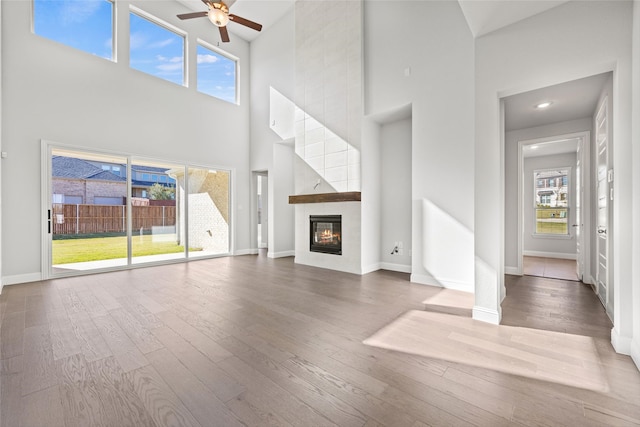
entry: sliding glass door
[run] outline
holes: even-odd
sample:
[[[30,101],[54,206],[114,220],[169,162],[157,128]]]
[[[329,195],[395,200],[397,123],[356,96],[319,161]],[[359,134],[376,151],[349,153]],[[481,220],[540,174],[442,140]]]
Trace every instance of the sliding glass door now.
[[[43,199],[46,203],[43,259],[48,260],[42,269],[51,277],[123,268],[138,264],[159,263],[230,254],[230,217],[231,171],[223,169],[152,160],[121,154],[99,153],[64,147],[43,142],[43,170],[47,171]]]

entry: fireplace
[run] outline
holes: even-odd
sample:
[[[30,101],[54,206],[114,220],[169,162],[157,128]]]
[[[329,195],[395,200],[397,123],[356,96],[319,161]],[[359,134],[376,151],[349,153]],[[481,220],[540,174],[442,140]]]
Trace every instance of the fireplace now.
[[[331,254],[342,255],[341,215],[328,215],[316,216],[312,215],[310,218],[310,251]]]

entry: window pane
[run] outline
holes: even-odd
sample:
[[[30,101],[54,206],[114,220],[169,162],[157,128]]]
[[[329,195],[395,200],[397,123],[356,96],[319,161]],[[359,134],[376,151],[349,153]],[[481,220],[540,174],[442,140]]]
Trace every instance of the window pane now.
[[[177,211],[174,186],[166,184],[154,184],[132,180],[132,194],[138,195],[132,199],[132,264],[178,259],[185,258],[185,250],[180,241],[179,231],[176,226],[182,214]],[[131,167],[132,171],[140,169],[157,171],[155,173],[171,174],[185,171],[183,166],[167,163],[150,162],[142,159],[133,159]]]
[[[130,16],[130,67],[180,85],[184,85],[184,37],[132,12]]]
[[[52,153],[51,187],[53,194],[64,195],[60,197],[55,197],[52,204],[52,265],[54,274],[72,270],[87,270],[127,265],[126,205],[127,187],[126,179],[103,169],[102,164],[116,163],[127,164],[127,158],[59,149],[54,149]]]
[[[191,168],[187,169],[188,183],[188,195],[184,194],[185,182],[184,174],[173,174],[177,179],[177,200],[178,208],[182,213],[182,206],[188,202],[188,226],[189,258],[229,253],[230,247],[229,219],[230,213],[229,197],[230,193],[230,175],[228,171],[197,168]],[[183,220],[179,225],[182,230],[186,228]]]
[[[197,89],[201,92],[232,103],[236,103],[236,61],[201,45],[197,46]]]
[[[101,57],[111,60],[113,59],[113,2],[105,0],[34,0],[34,30],[36,34]]]
[[[535,219],[536,222],[535,229],[536,234],[568,234],[568,203],[569,199],[568,194],[569,189],[568,184],[569,169],[558,169],[556,170],[538,170],[534,171],[534,180],[535,184],[534,193]]]

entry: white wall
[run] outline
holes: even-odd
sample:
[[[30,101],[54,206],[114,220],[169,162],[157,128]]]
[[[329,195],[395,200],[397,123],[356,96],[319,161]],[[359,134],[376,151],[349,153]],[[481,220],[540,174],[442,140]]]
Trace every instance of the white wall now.
[[[365,111],[367,115],[381,114],[412,103],[411,197],[412,201],[412,281],[449,287],[473,292],[474,179],[473,102],[474,60],[473,39],[457,2],[402,1],[384,2],[365,0]],[[389,16],[393,16],[392,35],[380,28],[388,28]]]
[[[234,105],[197,92],[195,87],[183,87],[128,68],[128,1],[118,2],[118,62],[111,62],[31,34],[31,1],[2,2],[2,31],[12,36],[2,38],[3,108],[2,150],[9,152],[2,169],[3,276],[36,278],[40,273],[41,224],[44,219],[44,209],[40,201],[40,140],[44,139],[88,148],[101,149],[205,165],[236,168],[234,211],[235,249],[241,251],[249,248],[250,183],[249,160],[249,93],[248,89],[249,45],[237,37],[223,47],[240,60],[240,106]],[[182,22],[174,16],[185,11],[179,3],[140,1],[137,6],[189,32],[188,43],[190,57],[195,57],[197,37],[215,44],[217,37],[207,20]],[[190,66],[189,81],[195,82],[194,60]]]
[[[361,159],[362,180],[361,223],[362,246],[361,273],[366,273],[380,269],[381,225],[381,206],[383,201],[381,191],[381,166],[383,161],[381,157],[381,132],[379,124],[368,119],[364,119],[362,126],[362,133],[363,147]]]
[[[268,256],[274,258],[294,255],[295,243],[295,211],[294,206],[288,203],[288,196],[294,194],[294,150],[293,143],[285,144],[277,143],[273,145],[273,165],[269,177],[270,196],[269,201],[269,245]]]
[[[505,269],[516,270],[518,265],[517,254],[517,236],[518,188],[518,142],[523,141],[585,131],[591,131],[592,125],[592,119],[588,117],[580,119],[506,132],[505,137],[505,226],[504,258]],[[586,184],[591,185],[591,180]]]
[[[524,158],[523,201],[523,211],[524,215],[523,228],[523,255],[544,256],[571,259],[575,259],[576,251],[576,238],[571,225],[576,223],[575,208],[575,191],[576,157],[576,152],[555,155]],[[540,236],[534,236],[535,227],[534,198],[534,183],[533,174],[535,170],[555,168],[563,168],[570,167],[569,188],[569,217],[567,222],[570,235],[568,239],[563,238]]]
[[[268,247],[268,257],[293,256],[295,244],[294,234],[295,214],[294,206],[288,204],[288,196],[294,194],[293,163],[293,148],[291,138],[293,134],[293,117],[286,117],[294,111],[293,101],[295,88],[294,44],[295,38],[294,12],[293,7],[276,23],[267,29],[251,43],[251,68],[250,72],[251,86],[251,170],[268,171],[269,178],[268,211],[269,220],[268,227],[269,238]],[[272,93],[280,103],[273,111]],[[291,123],[290,129],[284,129],[280,126],[284,123]]]
[[[636,364],[640,369],[640,224],[640,168],[636,167],[633,170],[633,227],[633,254],[632,263],[633,267],[632,278],[632,304],[634,309],[633,318],[633,328],[631,348],[631,356]],[[633,34],[632,57],[633,61],[632,100],[632,141],[640,141],[640,1],[635,0],[633,6]],[[640,165],[640,146],[636,143],[633,148],[633,165]]]
[[[381,252],[380,257],[383,268],[387,269],[411,272],[411,263],[410,251],[412,246],[411,219],[411,193],[412,185],[411,178],[412,174],[411,161],[412,135],[412,118],[386,123],[381,126],[381,184],[380,189],[382,202],[381,207]],[[396,242],[403,242],[402,253],[391,253]]]
[[[569,2],[548,11],[476,39],[475,120],[475,198],[483,203],[476,203],[475,228],[476,282],[476,304],[495,314],[494,322],[500,318],[500,298],[503,287],[504,250],[503,245],[504,185],[503,166],[504,158],[499,98],[607,71],[614,71],[614,99],[616,114],[613,124],[616,132],[614,161],[617,177],[616,182],[615,221],[614,236],[616,257],[614,261],[615,283],[619,296],[630,301],[631,241],[629,234],[631,227],[631,160],[630,120],[631,76],[630,72],[631,48],[631,2],[594,1],[590,2]],[[614,322],[617,335],[628,339],[631,334],[631,309],[618,306]]]

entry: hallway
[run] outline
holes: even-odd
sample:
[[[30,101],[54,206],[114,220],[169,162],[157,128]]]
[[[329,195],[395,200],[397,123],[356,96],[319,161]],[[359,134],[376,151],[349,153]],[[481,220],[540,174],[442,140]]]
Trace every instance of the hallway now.
[[[523,256],[523,269],[524,275],[566,280],[575,281],[579,281],[576,272],[576,261],[574,260],[552,258],[548,258],[528,256]]]

